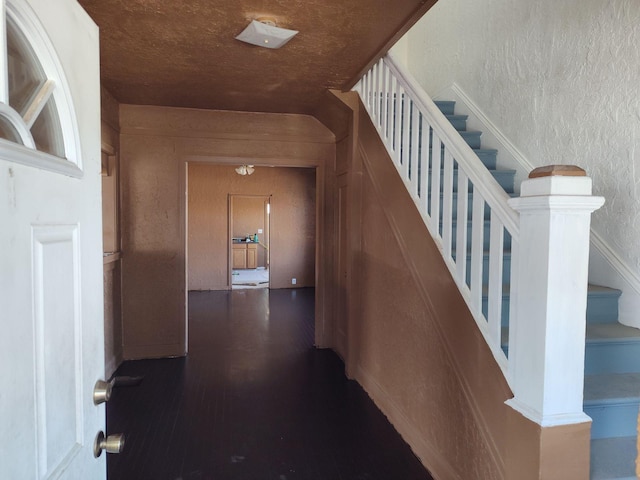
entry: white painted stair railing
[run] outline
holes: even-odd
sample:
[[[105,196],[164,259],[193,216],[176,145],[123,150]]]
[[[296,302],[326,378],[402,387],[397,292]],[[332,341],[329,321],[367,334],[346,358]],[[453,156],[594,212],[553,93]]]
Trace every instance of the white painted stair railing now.
[[[469,146],[406,69],[398,64],[390,54],[372,67],[355,87],[411,196],[414,200],[480,330],[511,387],[515,397],[506,403],[530,419],[544,426],[586,422],[591,420],[582,411],[584,372],[585,325],[590,215],[605,202],[601,197],[592,197],[590,177],[549,176],[525,180],[521,185],[521,197],[511,199]],[[511,238],[511,262],[508,323],[508,356],[502,350],[503,266],[505,239]],[[490,209],[489,224],[488,281],[483,281],[483,267],[486,208]],[[471,232],[466,231],[469,212],[471,216]],[[454,199],[456,171],[457,175],[457,205]],[[483,314],[483,294],[488,304]],[[472,186],[471,203],[467,193]]]

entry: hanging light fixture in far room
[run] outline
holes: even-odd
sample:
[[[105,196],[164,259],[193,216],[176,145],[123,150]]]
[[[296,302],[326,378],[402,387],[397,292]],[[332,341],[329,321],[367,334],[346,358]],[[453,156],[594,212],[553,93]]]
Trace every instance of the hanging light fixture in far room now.
[[[267,48],[274,49],[280,48],[298,33],[298,31],[277,27],[275,19],[270,17],[261,17],[252,21],[235,39],[254,45]]]
[[[239,175],[251,175],[255,170],[253,165],[242,165],[234,169]]]

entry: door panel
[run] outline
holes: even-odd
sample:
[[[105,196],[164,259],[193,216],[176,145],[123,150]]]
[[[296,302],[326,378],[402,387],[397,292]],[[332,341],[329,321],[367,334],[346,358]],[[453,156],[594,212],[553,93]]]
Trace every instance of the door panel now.
[[[82,442],[82,401],[81,380],[79,360],[82,354],[78,340],[81,332],[78,291],[80,286],[77,241],[77,226],[35,226],[33,230],[33,281],[35,356],[36,409],[36,433],[39,470],[43,472],[53,471],[67,459],[73,456]],[[61,376],[61,372],[69,373]]]
[[[0,140],[0,328],[0,377],[3,383],[0,394],[0,479],[102,479],[106,477],[105,454],[96,460],[93,455],[93,441],[98,431],[104,429],[104,405],[94,406],[92,398],[93,385],[104,375],[104,356],[100,182],[100,123],[98,45],[97,29],[75,0],[0,0],[17,26],[26,29],[25,37],[39,42],[34,49],[48,77],[54,79],[56,104],[64,110],[60,113],[67,159],[52,157]],[[39,55],[48,53],[58,56],[41,59]]]

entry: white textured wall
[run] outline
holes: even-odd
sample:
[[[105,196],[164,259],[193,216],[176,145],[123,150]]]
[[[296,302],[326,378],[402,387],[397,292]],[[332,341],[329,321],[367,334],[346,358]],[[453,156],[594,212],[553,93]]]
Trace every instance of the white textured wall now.
[[[408,34],[408,61],[410,70],[432,96],[456,82],[534,166],[549,164],[575,164],[584,168],[594,181],[594,194],[604,196],[607,204],[593,216],[592,229],[607,242],[636,275],[640,274],[640,1],[633,0],[440,0]]]

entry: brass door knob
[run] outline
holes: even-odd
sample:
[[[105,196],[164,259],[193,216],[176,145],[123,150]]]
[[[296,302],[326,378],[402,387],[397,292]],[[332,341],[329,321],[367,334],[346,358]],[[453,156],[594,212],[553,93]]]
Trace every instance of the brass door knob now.
[[[109,382],[102,380],[98,380],[94,386],[93,395],[93,401],[94,405],[98,405],[105,402],[109,401],[112,393],[113,385],[113,381]]]
[[[104,432],[100,431],[97,435],[94,444],[94,455],[97,459],[101,454],[104,449],[108,453],[119,453],[123,450],[125,442],[125,438],[124,434],[113,434],[106,437],[105,436]]]

